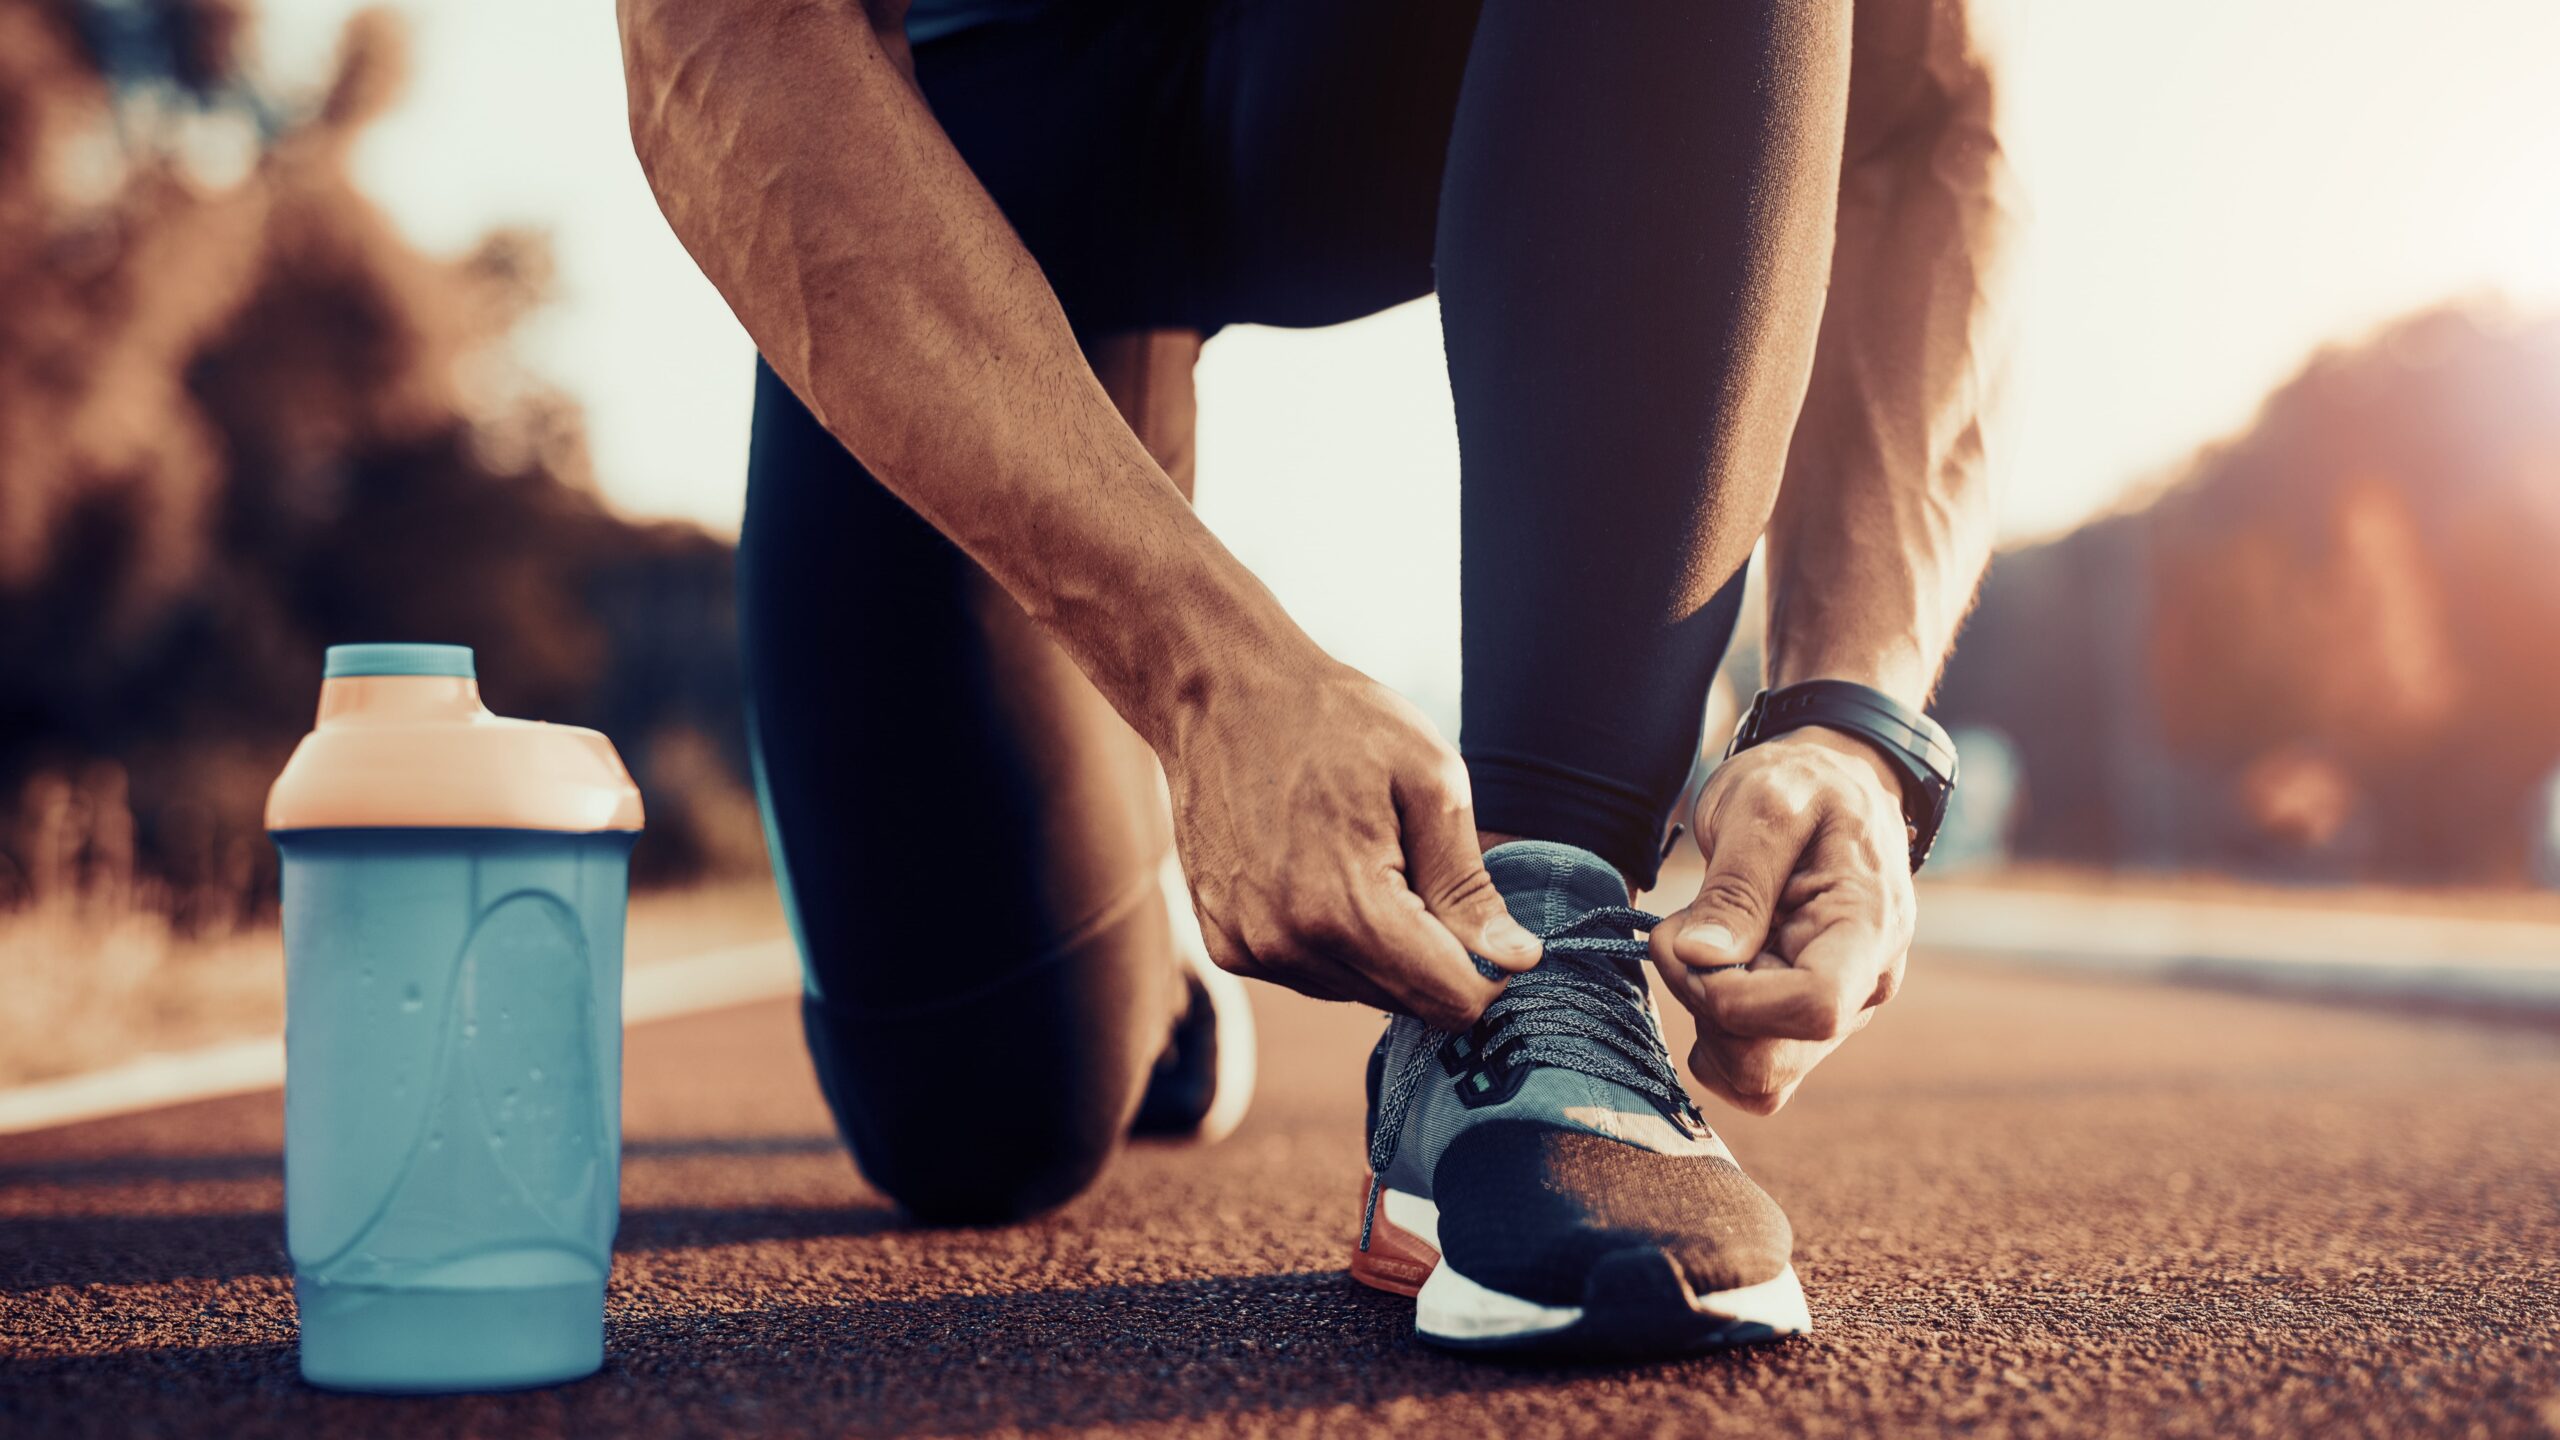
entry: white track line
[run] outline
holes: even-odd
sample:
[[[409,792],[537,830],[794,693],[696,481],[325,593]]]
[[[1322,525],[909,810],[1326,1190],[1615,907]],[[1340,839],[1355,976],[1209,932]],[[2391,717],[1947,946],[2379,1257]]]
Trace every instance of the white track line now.
[[[2356,996],[2373,1000],[2462,1005],[2538,1015],[2560,1015],[2560,925],[2442,915],[2366,913],[2228,902],[2066,894],[1949,884],[1922,888],[1917,945],[1939,951],[2041,964],[2071,965],[2169,981],[2198,981],[2275,992]]]
[[[802,993],[802,973],[794,943],[786,938],[753,945],[732,947],[678,960],[637,967],[626,974],[624,993],[625,1026]]]
[[[268,1036],[189,1051],[148,1055],[108,1069],[0,1090],[0,1134],[19,1133],[168,1106],[274,1089],[284,1081],[284,1048],[281,1036]],[[802,982],[793,943],[777,939],[629,969],[624,983],[624,1023],[628,1026],[799,993]]]

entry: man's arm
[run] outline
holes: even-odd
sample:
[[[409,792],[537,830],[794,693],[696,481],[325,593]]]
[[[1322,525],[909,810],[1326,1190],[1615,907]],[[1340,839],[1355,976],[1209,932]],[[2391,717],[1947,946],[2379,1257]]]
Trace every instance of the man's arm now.
[[[1170,709],[1163,695],[1197,684],[1207,656],[1240,646],[1284,651],[1309,645],[1263,589],[1204,528],[1113,407],[1083,357],[1047,281],[937,125],[905,71],[854,0],[623,0],[621,24],[634,146],[667,220],[782,379],[881,481],[979,562],[1071,655],[1129,720],[1143,727]],[[1131,597],[1155,601],[1135,624]]]
[[[870,15],[853,0],[621,0],[619,11],[634,146],[670,225],[796,396],[891,490],[970,555],[1052,636],[1166,762],[1183,857],[1213,952],[1228,968],[1457,1025],[1468,1022],[1499,988],[1468,963],[1467,949],[1516,968],[1536,962],[1539,944],[1506,913],[1480,863],[1462,763],[1412,706],[1323,655],[1252,575],[1201,524],[1107,399],[1039,269],[929,112],[908,71],[895,2]]]
[[[1982,3],[1942,0],[1937,4],[1859,6],[1854,53],[1901,57],[1899,93],[1868,95],[1854,83],[1834,271],[1814,372],[1769,533],[1771,686],[1818,678],[1858,679],[1919,707],[1931,691],[1990,554],[1995,522],[1984,438],[2007,356],[2005,304],[2021,201],[1998,128],[1998,89]]]
[[[2006,288],[2022,202],[2000,137],[1997,43],[1985,0],[1935,0],[1922,4],[1861,4],[1856,9],[1849,123],[1832,279],[1811,382],[1768,535],[1770,685],[1830,677],[1867,683],[1918,707],[1928,697],[1990,553],[1994,524],[1985,435],[2006,361]],[[1702,1081],[1748,1110],[1776,1110],[1817,1061],[1867,1020],[1898,984],[1914,920],[1897,780],[1865,742],[1839,732],[1806,728],[1752,748],[1719,769],[1700,798],[1695,827],[1710,870],[1699,900],[1656,932],[1655,955],[1700,1020],[1701,1042],[1690,1063]]]

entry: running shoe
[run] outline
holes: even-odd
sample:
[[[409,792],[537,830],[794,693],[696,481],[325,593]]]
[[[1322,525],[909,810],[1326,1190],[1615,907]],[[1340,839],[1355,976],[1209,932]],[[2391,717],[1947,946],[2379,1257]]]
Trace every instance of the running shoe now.
[[[1744,1174],[1688,1097],[1666,1049],[1648,987],[1644,943],[1635,936],[1657,919],[1633,908],[1620,874],[1594,854],[1568,845],[1520,841],[1487,852],[1487,869],[1514,917],[1547,941],[1540,965],[1513,977],[1472,1028],[1452,1034],[1393,1017],[1368,1064],[1370,1164],[1352,1273],[1362,1284],[1416,1298],[1416,1331],[1426,1341],[1453,1348],[1635,1358],[1765,1342],[1808,1332],[1811,1318],[1791,1263],[1792,1233],[1782,1210]]]
[[[1210,1143],[1225,1138],[1241,1122],[1250,1104],[1256,1080],[1256,1030],[1246,988],[1241,980],[1216,966],[1208,955],[1178,863],[1168,857],[1163,884],[1185,998],[1168,1043],[1146,1085],[1129,1132],[1136,1137]]]

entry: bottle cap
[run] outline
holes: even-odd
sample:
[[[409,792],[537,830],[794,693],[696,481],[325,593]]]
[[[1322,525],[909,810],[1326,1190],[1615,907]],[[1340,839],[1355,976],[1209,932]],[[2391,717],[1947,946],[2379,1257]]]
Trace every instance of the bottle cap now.
[[[594,730],[495,716],[481,703],[471,649],[447,644],[367,644],[330,647],[325,661],[317,726],[300,743],[270,791],[265,824],[271,832],[348,828],[487,828],[581,833],[639,831],[644,821],[640,796],[609,739]]]
[[[330,646],[325,653],[323,679],[378,676],[437,676],[476,679],[474,655],[470,647],[439,644],[377,643]]]

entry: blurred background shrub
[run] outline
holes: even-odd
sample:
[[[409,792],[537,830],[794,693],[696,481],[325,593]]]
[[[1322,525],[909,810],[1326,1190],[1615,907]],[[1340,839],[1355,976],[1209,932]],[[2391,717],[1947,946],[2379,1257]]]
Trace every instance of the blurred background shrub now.
[[[233,0],[106,4],[0,0],[0,773],[0,909],[73,901],[160,911],[186,933],[224,932],[259,917],[273,897],[273,856],[260,827],[264,788],[310,720],[322,647],[341,640],[428,639],[474,646],[493,708],[604,729],[617,740],[649,799],[650,828],[634,860],[644,880],[666,881],[760,864],[751,800],[743,789],[729,545],[690,525],[623,520],[598,495],[576,407],[509,363],[509,333],[546,295],[550,259],[538,236],[500,231],[455,261],[420,254],[348,180],[348,146],[400,90],[405,45],[390,15],[359,15],[317,103],[292,112],[242,82],[237,45],[247,17]]]
[[[2549,826],[2545,779],[2560,762],[2560,323],[2526,321],[2487,303],[2431,310],[2313,359],[2237,437],[2208,448],[2127,508],[1997,560],[1946,679],[1939,708],[1951,724],[1984,726],[2008,737],[2021,767],[2009,842],[2021,857],[2155,868],[2222,869],[2295,880],[2521,883]]]

